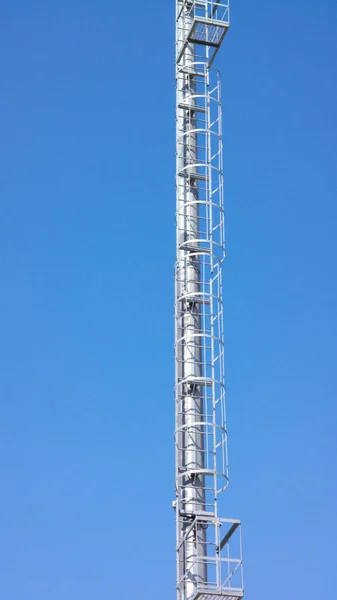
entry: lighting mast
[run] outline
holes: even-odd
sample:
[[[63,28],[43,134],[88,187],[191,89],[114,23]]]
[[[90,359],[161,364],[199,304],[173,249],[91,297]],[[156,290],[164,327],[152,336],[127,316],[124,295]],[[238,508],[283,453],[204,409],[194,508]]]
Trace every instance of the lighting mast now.
[[[221,82],[219,73],[212,63],[229,27],[229,0],[176,0],[176,256],[175,279],[175,360],[176,364],[175,387],[176,422],[175,440],[176,454],[176,499],[174,503],[176,516],[177,600],[237,600],[243,596],[242,554],[241,549],[241,524],[239,520],[220,518],[218,513],[222,495],[228,484],[227,441],[225,406],[223,309],[222,268],[225,252],[224,228]]]

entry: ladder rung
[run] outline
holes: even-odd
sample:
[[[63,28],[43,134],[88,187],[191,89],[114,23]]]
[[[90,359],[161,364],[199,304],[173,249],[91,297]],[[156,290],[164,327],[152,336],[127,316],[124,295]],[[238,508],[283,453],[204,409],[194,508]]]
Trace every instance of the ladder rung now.
[[[179,68],[178,75],[178,77],[181,73],[196,77],[197,76],[203,77],[205,78],[207,74],[206,71],[201,71],[192,70],[191,66],[186,68]]]
[[[199,296],[185,296],[178,298],[179,301],[184,300],[189,303],[194,303],[210,305],[210,300],[201,295]]]
[[[189,172],[185,170],[179,172],[179,176],[196,180],[204,181],[208,181],[209,180],[209,176],[202,173],[196,172]]]
[[[188,377],[183,379],[178,383],[182,384],[193,385],[193,386],[212,387],[213,381],[211,378],[203,377],[198,377],[190,376]]]
[[[209,247],[198,245],[199,246],[194,246],[191,244],[188,243],[184,243],[179,246],[179,250],[183,250],[191,252],[200,252],[204,254],[210,254],[211,252],[211,248]]]
[[[189,110],[192,112],[199,112],[206,113],[207,109],[206,110],[205,106],[201,106],[196,104],[191,104],[183,103],[183,102],[179,104],[178,107],[184,109]]]

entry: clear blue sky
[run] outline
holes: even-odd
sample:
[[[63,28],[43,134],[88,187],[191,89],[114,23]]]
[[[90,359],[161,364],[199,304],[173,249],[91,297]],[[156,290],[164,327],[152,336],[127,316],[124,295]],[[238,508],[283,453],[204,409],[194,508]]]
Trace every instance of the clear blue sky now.
[[[175,583],[174,516],[171,505],[174,496],[173,309],[175,124],[174,109],[174,1],[5,1],[1,5],[0,40],[0,196],[1,291],[0,308],[1,413],[0,418],[0,597],[6,600],[131,600],[173,600]],[[332,599],[336,557],[337,516],[336,367],[337,343],[336,224],[337,218],[336,61],[337,10],[335,0],[259,1],[232,1],[232,26],[216,62],[223,76],[227,230],[228,254],[225,273],[226,357],[231,488],[227,496],[226,516],[243,518],[246,600],[313,600],[326,594]]]

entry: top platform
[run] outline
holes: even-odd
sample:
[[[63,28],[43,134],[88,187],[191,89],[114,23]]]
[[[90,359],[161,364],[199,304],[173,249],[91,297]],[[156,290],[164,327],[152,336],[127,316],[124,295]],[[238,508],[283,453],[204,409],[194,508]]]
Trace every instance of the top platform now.
[[[188,44],[197,44],[208,48],[206,53],[209,64],[213,61],[216,53],[220,46],[229,27],[229,0],[178,0],[177,21],[177,27],[178,31],[177,39],[181,41],[178,50],[177,63],[180,64],[184,56]]]

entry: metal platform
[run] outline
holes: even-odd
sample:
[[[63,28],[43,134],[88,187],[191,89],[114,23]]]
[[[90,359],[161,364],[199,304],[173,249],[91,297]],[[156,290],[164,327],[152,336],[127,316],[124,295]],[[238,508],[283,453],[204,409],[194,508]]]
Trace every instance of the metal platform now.
[[[205,511],[197,516],[184,515],[182,519],[184,526],[184,531],[177,548],[179,559],[183,560],[186,544],[192,535],[194,539],[199,539],[202,535],[202,543],[199,547],[200,552],[196,552],[191,563],[184,573],[178,584],[179,589],[183,588],[186,592],[186,600],[216,600],[223,598],[230,600],[239,600],[244,596],[243,585],[241,522],[236,519],[221,519]],[[199,580],[195,586],[190,586],[197,572],[207,574],[203,581]]]
[[[206,20],[197,19],[194,22],[188,36],[188,40],[191,42],[212,46],[216,48],[220,46],[224,36],[226,34],[228,27],[226,24],[213,23],[213,22]]]
[[[225,598],[228,600],[237,600],[243,598],[243,590],[228,589],[226,590],[219,590],[218,592],[203,590],[197,591],[195,596],[190,600],[219,600],[219,598]]]
[[[204,47],[204,52],[199,48],[195,52],[195,58],[206,58],[209,65],[213,62],[216,53],[219,49],[229,27],[229,0],[183,0],[179,4],[180,9],[177,16],[178,30],[178,40],[180,37],[181,43],[177,58],[178,65],[183,58],[188,44],[196,44]]]

